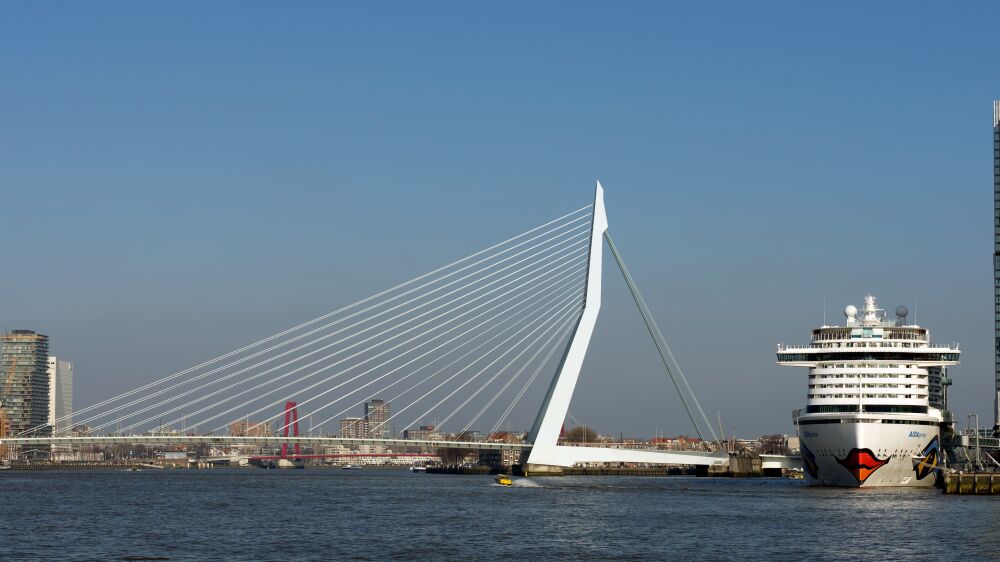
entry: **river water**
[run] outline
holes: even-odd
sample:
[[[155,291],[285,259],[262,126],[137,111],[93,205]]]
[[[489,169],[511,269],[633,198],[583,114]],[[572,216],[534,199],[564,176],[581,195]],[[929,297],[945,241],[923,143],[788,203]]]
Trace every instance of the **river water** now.
[[[277,471],[229,469],[225,470],[119,472],[0,472],[0,560],[387,560],[599,559],[814,560],[1000,560],[1000,497],[943,496],[938,490],[806,488],[800,481],[772,479],[715,479],[688,477],[570,477],[517,480],[512,488],[496,486],[491,477],[414,474],[407,471],[314,469]]]

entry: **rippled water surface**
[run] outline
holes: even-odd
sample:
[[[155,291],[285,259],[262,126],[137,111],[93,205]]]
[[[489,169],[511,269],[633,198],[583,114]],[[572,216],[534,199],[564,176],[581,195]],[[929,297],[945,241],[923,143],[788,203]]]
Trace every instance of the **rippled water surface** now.
[[[277,471],[231,470],[117,472],[0,472],[0,560],[254,560],[513,559],[910,560],[1000,560],[1000,497],[942,496],[938,490],[865,490],[805,488],[799,481],[760,479],[701,479],[690,477],[572,477],[520,480],[511,488],[496,486],[487,476],[440,476],[397,471],[349,471],[322,469]]]

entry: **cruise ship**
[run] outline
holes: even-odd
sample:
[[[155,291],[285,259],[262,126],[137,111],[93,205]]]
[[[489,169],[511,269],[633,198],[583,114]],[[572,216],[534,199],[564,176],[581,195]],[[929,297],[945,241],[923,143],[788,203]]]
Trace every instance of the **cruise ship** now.
[[[778,346],[777,359],[780,365],[809,367],[806,409],[795,410],[793,417],[800,440],[800,454],[807,483],[811,485],[856,487],[897,486],[926,487],[934,484],[941,455],[940,431],[948,384],[947,367],[958,364],[960,352],[957,345],[935,346],[931,344],[928,329],[907,322],[908,310],[903,306],[897,307],[895,320],[887,320],[885,311],[878,308],[875,297],[867,295],[861,310],[850,304],[844,309],[845,326],[824,326],[812,330],[809,346]]]

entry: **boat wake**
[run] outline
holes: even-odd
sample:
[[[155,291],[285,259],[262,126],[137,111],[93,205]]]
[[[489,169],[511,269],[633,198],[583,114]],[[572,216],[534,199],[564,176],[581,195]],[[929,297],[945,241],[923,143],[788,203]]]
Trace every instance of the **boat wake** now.
[[[534,481],[526,478],[521,478],[513,481],[512,487],[539,488],[543,486]]]

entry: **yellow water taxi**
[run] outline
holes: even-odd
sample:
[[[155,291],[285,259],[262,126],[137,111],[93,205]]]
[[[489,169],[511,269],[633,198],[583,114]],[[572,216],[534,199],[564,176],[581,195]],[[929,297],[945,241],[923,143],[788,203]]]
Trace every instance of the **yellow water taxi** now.
[[[495,477],[495,482],[500,485],[505,486],[512,486],[512,480],[509,475],[501,474],[497,474]]]

